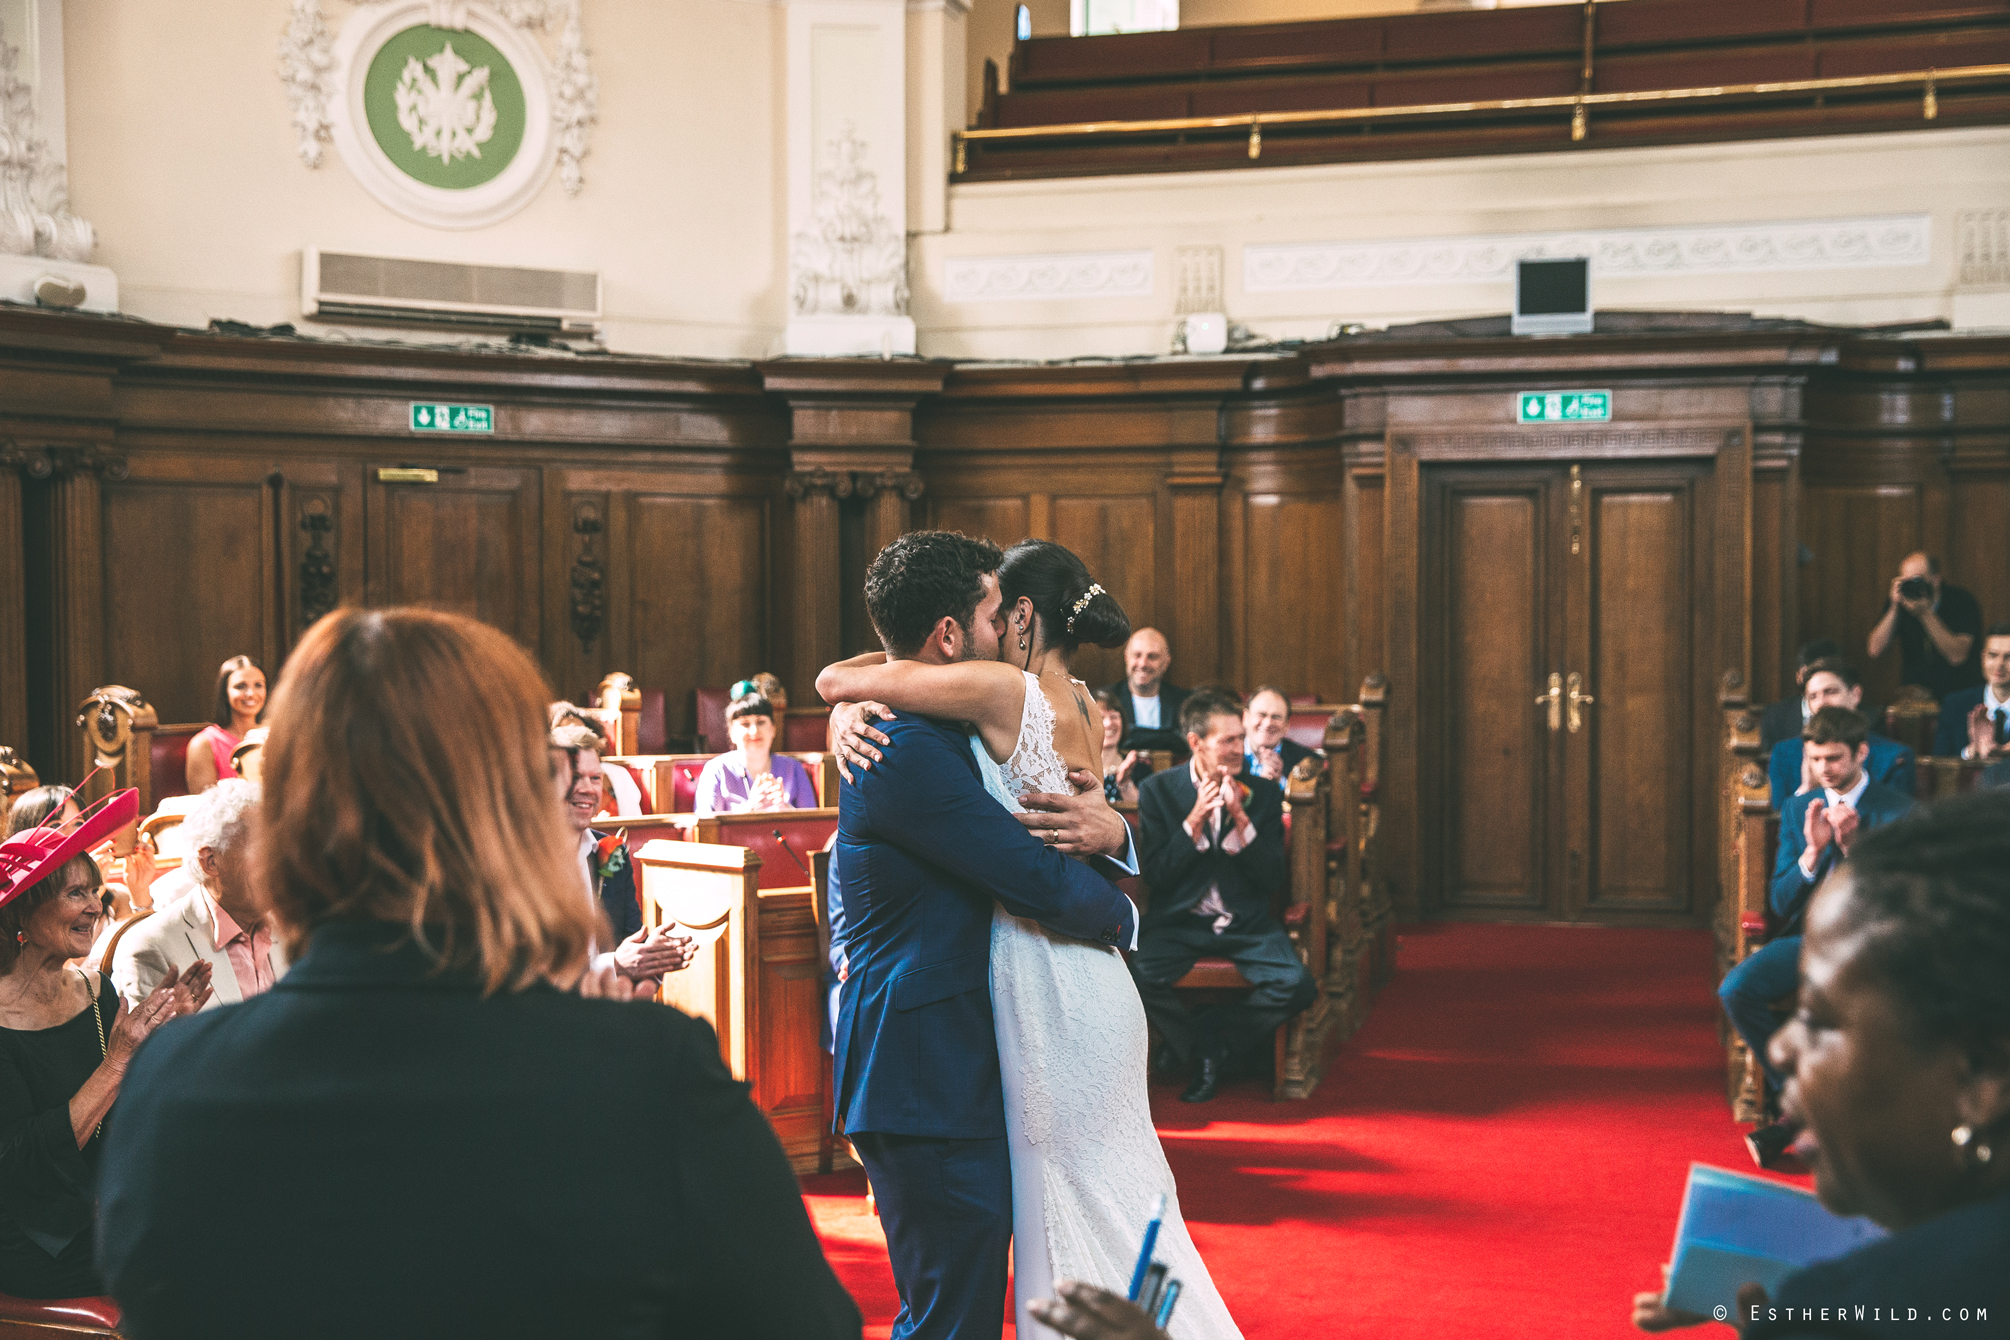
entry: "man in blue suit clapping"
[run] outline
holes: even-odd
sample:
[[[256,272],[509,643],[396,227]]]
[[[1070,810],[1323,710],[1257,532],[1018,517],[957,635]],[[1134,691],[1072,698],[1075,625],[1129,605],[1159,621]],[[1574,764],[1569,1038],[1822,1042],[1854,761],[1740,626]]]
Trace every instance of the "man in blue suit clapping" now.
[[[1769,1094],[1783,1082],[1767,1055],[1767,1043],[1779,1024],[1769,1005],[1798,991],[1802,921],[1816,887],[1847,855],[1859,834],[1903,816],[1915,804],[1911,795],[1873,780],[1866,766],[1869,755],[1867,722],[1853,710],[1831,706],[1814,711],[1800,737],[1816,788],[1791,796],[1782,806],[1776,866],[1769,893],[1769,914],[1775,929],[1771,939],[1726,973],[1718,991],[1727,1016],[1764,1068]],[[1756,1130],[1747,1139],[1760,1166],[1768,1166],[1784,1153],[1794,1135],[1776,1124]]]
[[[835,866],[844,921],[844,973],[834,1040],[836,1109],[871,1178],[903,1307],[891,1332],[895,1338],[998,1338],[1007,1304],[1007,1254],[1012,1228],[1011,1174],[990,989],[990,945],[994,902],[1074,938],[1134,948],[1136,913],[1127,897],[1097,871],[1061,853],[1128,853],[1128,827],[1106,807],[1029,816],[1047,836],[1045,843],[986,793],[965,727],[912,716],[892,716],[879,726],[885,753],[866,770],[854,764],[840,790]],[[865,582],[868,610],[890,657],[942,664],[995,656],[1001,627],[998,547],[949,532],[916,532],[897,539],[876,557]]]
[[[1857,669],[1843,657],[1830,657],[1809,664],[1802,672],[1803,690],[1810,717],[1824,707],[1839,707],[1859,712],[1863,693]],[[1772,806],[1782,811],[1790,798],[1814,792],[1818,785],[1804,756],[1804,739],[1800,734],[1775,744],[1769,759]],[[1871,729],[1867,736],[1868,752],[1864,767],[1874,782],[1910,796],[1916,794],[1916,760],[1912,749]]]

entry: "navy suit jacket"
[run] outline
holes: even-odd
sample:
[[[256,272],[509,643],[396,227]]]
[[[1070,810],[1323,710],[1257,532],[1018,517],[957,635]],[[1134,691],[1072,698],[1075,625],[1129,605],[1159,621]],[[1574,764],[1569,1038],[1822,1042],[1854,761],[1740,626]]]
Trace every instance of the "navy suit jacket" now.
[[[1911,749],[1877,732],[1870,732],[1867,739],[1868,751],[1864,765],[1874,782],[1912,797],[1917,792],[1916,759]],[[1773,807],[1781,811],[1800,785],[1805,743],[1798,734],[1775,745],[1769,760],[1769,777]]]
[[[1769,894],[1769,907],[1781,924],[1779,935],[1797,934],[1812,891],[1840,859],[1841,852],[1833,843],[1817,864],[1816,879],[1806,879],[1799,865],[1806,848],[1805,828],[1807,812],[1812,801],[1827,794],[1818,789],[1790,797],[1782,811],[1776,867]],[[1863,829],[1875,828],[1905,815],[1916,804],[1913,797],[1873,780],[1860,798],[1858,809]]]
[[[1183,826],[1198,797],[1190,764],[1152,775],[1140,788],[1139,808],[1141,822],[1140,863],[1151,896],[1146,919],[1147,925],[1177,924],[1205,899],[1210,888],[1219,887],[1223,903],[1238,924],[1269,915],[1272,896],[1287,874],[1282,822],[1282,790],[1277,782],[1245,774],[1237,778],[1251,789],[1243,809],[1256,830],[1256,839],[1232,855],[1213,843],[1205,853],[1198,850]]]
[[[1970,742],[1968,718],[1973,709],[1984,702],[1985,686],[1979,685],[1950,694],[1942,702],[1937,723],[1934,750],[1935,756],[1959,758]]]
[[[599,898],[613,929],[615,945],[642,929],[642,918],[635,883],[635,868],[631,857],[613,874],[603,879],[599,877],[597,866],[594,874]],[[608,834],[599,830],[592,830],[595,843],[602,841]]]
[[[1046,847],[986,792],[966,734],[925,718],[904,715],[879,726],[891,739],[883,761],[841,784],[835,864],[841,888],[846,969],[834,1038],[835,1102],[847,1133],[872,1132],[956,1139],[1002,1138],[1005,1124],[991,1000],[989,956],[993,903],[1079,939],[1130,946],[1136,913],[1125,895],[1093,869]]]

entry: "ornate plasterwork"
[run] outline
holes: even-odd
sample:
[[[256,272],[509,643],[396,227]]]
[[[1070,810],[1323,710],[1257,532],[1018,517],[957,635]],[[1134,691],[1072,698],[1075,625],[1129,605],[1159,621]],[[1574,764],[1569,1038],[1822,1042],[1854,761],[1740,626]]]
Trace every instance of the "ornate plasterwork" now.
[[[945,299],[954,302],[1002,301],[1150,296],[1154,288],[1154,252],[1147,250],[1041,255],[967,257],[948,260],[945,265]]]
[[[825,164],[816,174],[812,188],[813,227],[797,232],[792,240],[793,310],[797,316],[905,316],[910,296],[906,271],[906,238],[881,209],[877,174],[865,165],[868,147],[848,122],[840,135],[825,145]]]
[[[1926,265],[1931,255],[1930,215],[1917,214],[1788,222],[1351,242],[1252,244],[1243,247],[1244,292],[1292,292],[1367,287],[1509,282],[1518,259],[1590,256],[1596,277],[1655,277],[1761,271],[1842,269]]]
[[[67,192],[67,171],[38,132],[34,89],[18,76],[20,53],[0,30],[0,253],[39,256],[74,262],[87,261],[95,245],[95,232],[88,222],[70,213]]]
[[[589,131],[597,119],[597,80],[590,68],[581,19],[582,0],[495,0],[479,5],[463,0],[425,0],[424,20],[439,28],[468,29],[483,17],[539,39],[540,54],[548,66],[548,128],[556,143],[557,172],[566,194],[577,194],[583,183],[581,164],[589,151]],[[334,35],[329,30],[320,0],[292,0],[288,22],[279,42],[280,77],[287,90],[298,140],[297,151],[307,168],[320,167],[325,145],[335,138],[345,81]],[[395,0],[352,0],[358,10],[380,9]]]

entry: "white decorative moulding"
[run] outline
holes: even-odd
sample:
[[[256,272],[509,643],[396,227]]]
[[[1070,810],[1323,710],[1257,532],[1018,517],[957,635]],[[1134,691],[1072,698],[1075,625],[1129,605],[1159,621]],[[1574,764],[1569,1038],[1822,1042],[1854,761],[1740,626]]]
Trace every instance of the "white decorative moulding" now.
[[[944,297],[950,302],[978,302],[1151,296],[1154,290],[1154,253],[1148,249],[1132,251],[954,258],[945,262]]]
[[[1918,214],[1789,222],[1352,242],[1249,244],[1243,248],[1243,289],[1247,292],[1289,292],[1371,287],[1512,282],[1514,262],[1521,259],[1590,256],[1595,278],[1676,276],[1742,272],[1846,269],[1926,265],[1931,257],[1930,215]]]
[[[93,226],[69,211],[66,164],[39,132],[36,90],[18,75],[22,54],[10,41],[12,35],[0,30],[0,255],[27,256],[77,263],[87,262],[95,246]]]
[[[360,183],[387,207],[416,221],[444,228],[477,228],[509,216],[531,201],[555,168],[567,194],[577,194],[597,105],[597,85],[584,44],[580,0],[359,0],[332,36],[319,0],[294,0],[280,44],[281,78],[288,92],[301,160],[309,169],[319,167],[331,142]]]

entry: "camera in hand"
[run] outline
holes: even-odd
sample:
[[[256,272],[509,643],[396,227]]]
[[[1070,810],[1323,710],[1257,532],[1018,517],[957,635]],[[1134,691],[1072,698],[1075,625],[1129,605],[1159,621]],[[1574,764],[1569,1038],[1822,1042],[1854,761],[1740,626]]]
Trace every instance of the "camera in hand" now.
[[[1903,599],[1912,600],[1930,599],[1933,594],[1933,583],[1926,577],[1914,576],[1901,581],[1899,588],[1900,595]]]

